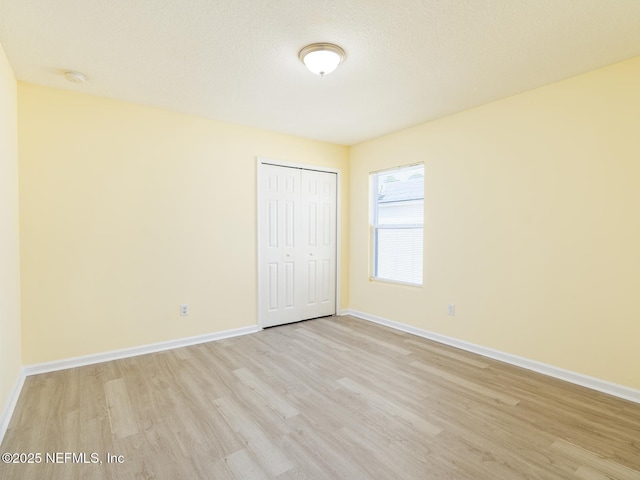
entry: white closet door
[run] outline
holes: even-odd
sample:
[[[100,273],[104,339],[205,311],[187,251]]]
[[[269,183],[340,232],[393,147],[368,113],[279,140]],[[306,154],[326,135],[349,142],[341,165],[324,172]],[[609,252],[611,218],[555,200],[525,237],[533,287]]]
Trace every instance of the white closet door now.
[[[301,207],[302,213],[300,222],[302,233],[300,254],[302,258],[304,293],[302,301],[303,319],[335,314],[336,267],[336,174],[307,170],[301,170]]]
[[[273,326],[328,315],[335,313],[336,266],[336,174],[270,165],[260,165],[260,236],[260,307],[263,326]]]

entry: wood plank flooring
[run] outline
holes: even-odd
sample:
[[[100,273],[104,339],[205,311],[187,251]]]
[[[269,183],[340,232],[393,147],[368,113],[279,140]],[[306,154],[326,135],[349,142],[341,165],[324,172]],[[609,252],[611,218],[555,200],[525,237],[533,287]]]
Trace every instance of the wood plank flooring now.
[[[312,479],[386,480],[463,479],[475,480],[518,479],[640,480],[640,405],[628,402],[351,317],[332,317],[269,329],[252,335],[27,378],[0,452],[41,453],[40,464],[0,464],[0,479],[158,479],[275,480]]]

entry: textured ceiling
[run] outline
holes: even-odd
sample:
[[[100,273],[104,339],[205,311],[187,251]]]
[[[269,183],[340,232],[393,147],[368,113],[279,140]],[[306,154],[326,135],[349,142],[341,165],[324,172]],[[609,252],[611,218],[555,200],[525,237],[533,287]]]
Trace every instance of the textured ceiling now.
[[[155,106],[201,116],[330,142],[351,145],[380,135],[502,98],[640,54],[640,0],[395,0],[144,0],[0,0],[0,40],[19,80]],[[346,63],[324,79],[308,72],[296,57],[305,44],[324,41],[339,44],[347,53]],[[67,68],[85,73],[89,80],[83,86],[67,82],[60,73]]]

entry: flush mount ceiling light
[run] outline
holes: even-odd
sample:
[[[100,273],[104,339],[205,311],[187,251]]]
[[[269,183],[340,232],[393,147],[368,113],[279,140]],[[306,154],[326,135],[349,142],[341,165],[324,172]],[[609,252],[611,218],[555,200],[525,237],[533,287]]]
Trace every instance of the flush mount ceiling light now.
[[[310,71],[318,75],[323,76],[332,72],[343,62],[346,56],[344,50],[340,47],[336,45],[328,43],[316,43],[304,47],[299,53],[299,58]]]
[[[87,78],[83,73],[75,71],[64,71],[63,75],[65,79],[72,83],[81,84],[86,82]]]

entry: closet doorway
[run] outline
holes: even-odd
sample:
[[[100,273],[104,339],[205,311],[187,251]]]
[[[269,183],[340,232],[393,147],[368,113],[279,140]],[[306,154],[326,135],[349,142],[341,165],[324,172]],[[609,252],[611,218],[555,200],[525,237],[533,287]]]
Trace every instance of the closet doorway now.
[[[302,166],[277,163],[259,158],[258,165],[258,269],[259,326],[267,327],[335,314],[337,302],[337,172]]]

